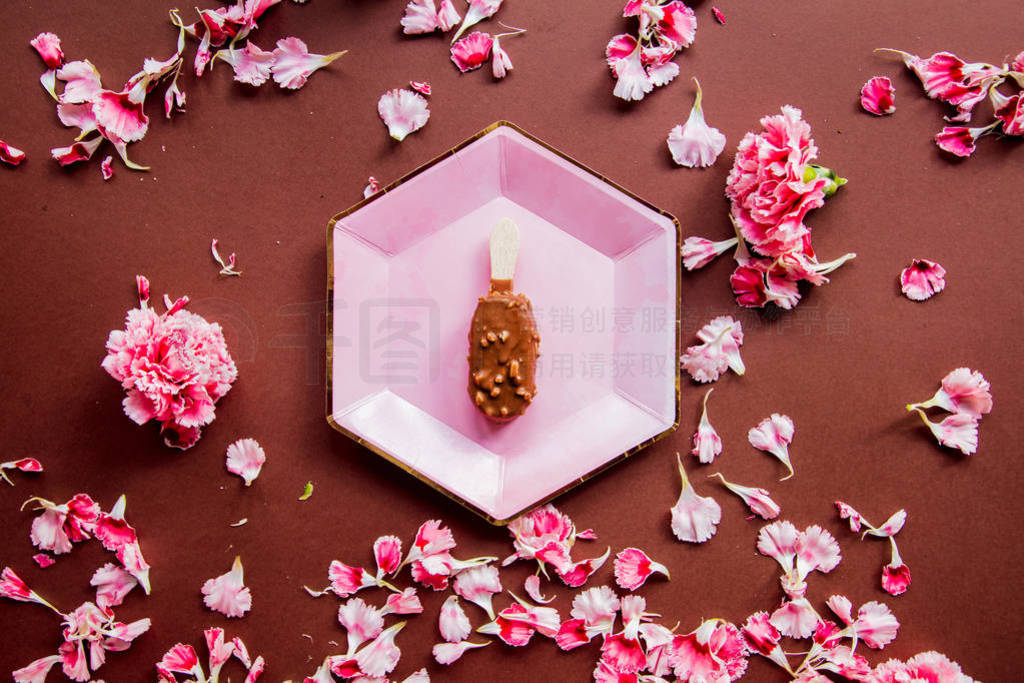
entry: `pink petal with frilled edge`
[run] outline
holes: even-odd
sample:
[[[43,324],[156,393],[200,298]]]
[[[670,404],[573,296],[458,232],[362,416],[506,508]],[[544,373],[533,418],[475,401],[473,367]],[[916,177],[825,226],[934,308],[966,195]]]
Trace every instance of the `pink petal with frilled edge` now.
[[[392,574],[399,568],[402,558],[401,541],[397,536],[382,536],[375,540],[373,550],[378,569],[378,576],[383,576]]]
[[[458,24],[463,19],[454,6],[452,0],[441,0],[437,16],[438,25],[442,32],[446,32]]]
[[[935,137],[935,142],[940,149],[959,157],[968,157],[976,150],[975,143],[982,136],[991,132],[1001,122],[998,120],[989,126],[981,127],[945,126]]]
[[[717,526],[721,520],[721,508],[713,498],[699,496],[694,490],[687,477],[680,458],[677,453],[678,468],[682,482],[682,490],[676,503],[671,509],[671,527],[678,540],[696,543],[701,543],[710,539],[717,532]]]
[[[865,83],[861,91],[861,106],[865,111],[879,116],[891,114],[895,111],[894,96],[894,86],[888,77],[876,76]]]
[[[713,462],[714,458],[722,452],[722,442],[716,431],[709,421],[707,411],[707,401],[714,388],[709,388],[704,396],[702,413],[697,431],[693,436],[693,442],[694,446],[691,453],[698,457],[699,461],[706,464]]]
[[[158,664],[158,666],[168,671],[176,673],[193,674],[200,678],[205,678],[198,661],[198,657],[193,647],[187,644],[177,643],[169,650],[164,655]]]
[[[787,521],[780,521],[766,525],[760,530],[756,547],[759,553],[774,559],[779,563],[783,570],[788,571],[792,570],[794,561],[797,551],[797,545],[800,533],[793,524]]]
[[[782,606],[775,610],[770,617],[770,622],[781,634],[796,638],[807,638],[812,635],[819,618],[814,609],[805,598],[799,598],[795,600],[784,602]]]
[[[663,16],[655,27],[655,33],[661,42],[670,44],[676,47],[688,47],[693,41],[697,25],[694,11],[679,0],[674,0],[662,5]]]
[[[434,658],[439,664],[450,665],[459,659],[468,650],[487,646],[491,642],[478,643],[474,643],[466,641],[455,643],[442,643],[434,645],[432,649],[432,653]]]
[[[0,141],[0,161],[13,166],[18,166],[25,160],[26,156],[25,152],[3,141]]]
[[[453,595],[448,597],[441,607],[439,613],[438,622],[440,634],[444,640],[450,643],[458,643],[464,640],[470,633],[472,628],[467,616],[459,603],[458,597]]]
[[[30,41],[30,45],[38,52],[48,69],[57,69],[62,65],[64,58],[59,37],[51,32],[45,32],[38,35]]]
[[[670,579],[668,569],[663,565],[654,561],[642,550],[635,548],[626,548],[617,554],[613,563],[616,582],[621,588],[632,591],[642,586],[652,574],[659,573]]]
[[[797,541],[797,561],[796,566],[801,579],[814,570],[824,573],[832,571],[841,561],[840,548],[833,536],[827,531],[816,525],[812,525],[799,534]]]
[[[454,580],[453,589],[458,595],[484,609],[490,618],[495,618],[492,606],[492,596],[503,591],[497,568],[493,566],[479,566],[459,573]]]
[[[554,596],[546,597],[541,593],[540,582],[540,577],[535,574],[528,575],[524,582],[524,588],[528,596],[535,602],[542,604],[547,604],[554,600]]]
[[[629,101],[640,100],[654,88],[654,83],[642,63],[641,56],[641,48],[638,44],[634,51],[622,58],[615,60],[612,64],[613,73],[617,80],[613,93],[617,97]]]
[[[111,563],[107,563],[96,571],[90,579],[90,585],[97,587],[96,604],[104,609],[122,604],[125,597],[134,587],[138,585],[138,580],[125,570]]]
[[[234,71],[234,80],[240,82],[255,86],[260,86],[270,78],[275,61],[275,56],[273,52],[263,50],[249,40],[242,49],[231,48],[218,51],[213,58],[219,58],[231,65]]]
[[[945,270],[939,263],[926,259],[914,259],[901,273],[900,279],[902,292],[908,298],[915,301],[923,301],[943,290],[945,286]]]
[[[840,595],[832,595],[826,601],[827,606],[831,609],[833,613],[841,619],[844,624],[848,625],[853,622],[852,611],[852,604],[850,600],[844,596]]]
[[[783,481],[792,477],[794,473],[787,446],[792,442],[795,431],[792,419],[786,415],[774,413],[769,417],[764,419],[756,427],[749,430],[748,439],[752,446],[758,449],[772,454],[787,467],[789,474],[779,481]]]
[[[752,513],[766,520],[774,519],[780,514],[781,508],[770,496],[769,492],[761,488],[743,486],[729,482],[719,473],[710,476],[718,476],[724,486],[742,499],[744,503],[748,506]]]
[[[859,608],[857,617],[852,626],[858,637],[869,647],[876,649],[882,649],[895,638],[900,625],[887,606],[882,603],[873,601],[864,604]]]
[[[252,599],[250,589],[244,586],[243,568],[240,557],[236,557],[231,571],[220,576],[206,581],[201,590],[204,596],[204,604],[213,611],[217,611],[229,617],[240,617],[250,610],[252,605]]]
[[[57,79],[65,82],[64,89],[59,99],[60,102],[69,104],[90,102],[102,89],[100,74],[88,60],[80,60],[67,63],[56,72]]]
[[[699,269],[707,265],[716,257],[737,244],[738,238],[734,237],[726,240],[716,242],[700,237],[692,236],[685,239],[681,250],[684,268],[689,271]]]
[[[383,616],[380,610],[368,605],[360,598],[351,598],[338,609],[338,620],[342,627],[346,628],[349,652],[353,652],[364,642],[375,638],[382,632],[384,624]]]
[[[909,567],[904,563],[898,551],[895,541],[890,536],[891,549],[892,551],[890,563],[882,567],[881,584],[884,590],[891,595],[896,596],[903,594],[908,589],[911,582],[911,575]]]
[[[92,139],[78,142],[74,142],[71,146],[59,148],[54,148],[50,151],[52,156],[61,166],[65,166],[79,162],[89,160],[104,139],[103,137],[98,136]]]
[[[387,597],[385,606],[382,610],[383,614],[418,614],[424,611],[421,603],[414,588],[410,587],[405,589],[400,593],[393,593]]]
[[[681,366],[688,371],[692,378],[699,382],[709,382],[717,380],[726,369],[731,369],[738,375],[744,374],[745,368],[739,349],[744,340],[741,323],[728,316],[720,316],[713,319],[697,332],[697,336],[703,343],[699,345],[688,347],[680,359]]]
[[[853,508],[847,504],[841,501],[834,501],[841,519],[848,519],[851,532],[860,532],[862,522],[866,522],[860,514]]]
[[[694,78],[697,88],[695,101],[685,125],[676,125],[668,135],[667,144],[674,161],[679,165],[691,168],[702,168],[712,165],[724,149],[726,138],[719,130],[708,125],[705,120],[702,109],[702,92],[699,82]]]
[[[28,665],[12,672],[13,680],[17,683],[44,683],[48,673],[55,664],[62,662],[63,658],[61,655],[51,655],[35,660]]]
[[[432,90],[431,86],[429,82],[421,81],[410,81],[410,87],[414,90],[426,96],[430,96],[432,94]]]
[[[406,622],[400,622],[382,632],[370,643],[364,647],[356,654],[355,658],[361,671],[367,675],[380,677],[391,672],[398,663],[401,653],[400,649],[393,643],[396,635],[404,626]]]
[[[430,117],[430,113],[426,99],[413,91],[402,89],[394,89],[383,94],[378,101],[378,112],[381,118],[387,126],[390,136],[398,141],[404,140],[409,134],[418,130],[426,124]]]
[[[306,44],[300,39],[293,37],[279,39],[273,52],[274,61],[271,69],[273,80],[283,88],[290,89],[297,89],[303,86],[313,72],[328,65],[348,51],[342,51],[325,55],[309,53]]]
[[[112,162],[112,156],[108,155],[101,163],[100,167],[102,176],[105,181],[109,181],[113,177]]]
[[[411,0],[407,5],[400,23],[405,34],[421,34],[433,32],[439,28],[438,15],[434,0]]]
[[[607,547],[605,552],[600,556],[579,561],[571,564],[567,567],[561,570],[556,570],[558,575],[567,586],[574,587],[580,587],[604,564],[610,554],[610,547]]]
[[[931,422],[922,410],[917,409],[922,421],[926,424],[940,444],[946,447],[959,450],[966,455],[970,455],[976,452],[978,444],[978,419],[966,413],[956,413],[948,416],[939,423]]]
[[[469,5],[464,20],[452,40],[453,42],[459,38],[467,29],[479,22],[494,15],[500,7],[503,0],[469,0]]]
[[[257,478],[266,459],[265,452],[255,439],[245,438],[237,441],[228,446],[226,453],[226,466],[229,472],[242,476],[246,486],[250,486],[253,481]]]
[[[616,614],[620,607],[620,600],[613,590],[607,586],[601,586],[588,589],[577,594],[573,600],[570,615],[575,618],[583,620],[588,627],[610,630],[613,626]]]
[[[131,92],[113,92],[106,89],[96,94],[92,100],[92,109],[97,123],[105,132],[105,137],[109,134],[124,142],[130,142],[142,139],[147,132],[149,119],[143,110],[143,102],[135,101]]]
[[[210,628],[203,631],[209,655],[208,659],[210,671],[210,680],[216,680],[221,668],[230,658],[235,653],[236,649],[234,642],[230,641],[225,642],[223,629],[219,628]]]
[[[34,560],[39,567],[44,569],[56,563],[53,557],[45,553],[41,553],[33,555],[32,559]]]
[[[450,49],[452,62],[464,73],[480,67],[490,56],[493,40],[490,34],[482,32],[474,32],[452,45]]]

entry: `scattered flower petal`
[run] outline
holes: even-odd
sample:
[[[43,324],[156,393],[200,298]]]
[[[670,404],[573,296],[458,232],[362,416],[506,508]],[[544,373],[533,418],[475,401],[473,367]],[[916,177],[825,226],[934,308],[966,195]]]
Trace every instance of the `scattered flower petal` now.
[[[681,254],[683,258],[683,264],[687,271],[691,271],[701,268],[707,265],[715,258],[729,249],[736,246],[738,238],[734,237],[726,240],[716,242],[700,237],[692,236],[686,238],[681,249]]]
[[[309,76],[315,71],[328,65],[347,52],[347,50],[325,55],[309,53],[306,44],[295,36],[278,40],[272,54],[274,59],[271,69],[273,80],[283,88],[290,89],[298,89],[306,83]]]
[[[883,566],[881,578],[881,584],[884,590],[891,595],[896,596],[900,595],[906,592],[911,582],[911,575],[909,567],[904,563],[898,551],[895,541],[890,537],[892,553],[890,564]]]
[[[407,135],[423,127],[427,122],[430,116],[426,99],[417,93],[402,89],[394,89],[383,94],[378,102],[378,112],[381,118],[387,126],[391,137],[398,141],[404,140]]]
[[[7,143],[0,140],[0,161],[13,166],[18,166],[25,160],[26,156],[25,152]]]
[[[707,400],[714,388],[709,388],[704,397],[702,414],[697,431],[693,436],[693,446],[692,454],[698,456],[699,462],[707,464],[713,462],[714,458],[722,452],[722,442],[714,427],[710,424],[707,414]]]
[[[410,81],[410,87],[414,90],[426,96],[430,96],[432,94],[432,90],[431,86],[429,82],[421,81]]]
[[[849,519],[850,530],[854,532],[859,532],[864,518],[853,508],[847,504],[841,501],[834,501],[839,513],[841,519]]]
[[[763,420],[756,427],[749,430],[748,439],[751,445],[760,450],[771,453],[787,467],[789,474],[779,481],[787,480],[795,474],[789,457],[788,446],[792,441],[795,431],[792,419],[785,415],[774,413],[770,417]]]
[[[732,492],[739,496],[750,509],[752,513],[766,520],[774,519],[781,513],[781,507],[771,499],[769,492],[761,488],[748,487],[728,482],[719,472],[711,476],[718,476],[724,486]]]
[[[668,568],[663,565],[654,561],[640,549],[630,547],[623,550],[617,554],[613,563],[616,582],[619,587],[630,591],[634,591],[643,585],[652,574],[659,573],[670,579]]]
[[[992,132],[1000,122],[999,120],[988,126],[980,127],[946,126],[935,136],[935,142],[940,149],[959,157],[969,157],[976,149],[975,142],[984,135]]]
[[[384,621],[381,611],[368,605],[361,598],[351,598],[338,608],[338,621],[347,631],[348,651],[353,652],[365,641],[374,639],[383,631]]]
[[[367,198],[380,191],[380,185],[376,178],[371,175],[368,179],[368,183],[364,189],[363,194],[364,198]]]
[[[952,371],[943,378],[941,387],[931,399],[923,403],[907,405],[907,409],[940,407],[950,412],[961,413],[980,418],[992,410],[993,402],[990,390],[990,385],[985,379],[981,372],[962,367]]]
[[[694,380],[704,383],[717,380],[722,373],[729,369],[739,375],[744,374],[745,369],[739,350],[743,342],[742,325],[730,316],[720,316],[713,319],[697,332],[697,336],[703,343],[699,345],[688,347],[680,360],[682,366]]]
[[[492,596],[496,593],[500,593],[502,589],[497,567],[486,565],[471,568],[458,574],[455,578],[453,585],[455,593],[485,610],[490,618],[495,618],[492,606]]]
[[[966,413],[955,413],[948,416],[939,423],[931,422],[922,410],[916,409],[922,420],[926,424],[940,444],[946,447],[959,450],[966,455],[970,455],[976,452],[978,444],[978,418]]]
[[[550,597],[544,597],[540,588],[540,577],[535,574],[528,575],[524,582],[524,588],[529,597],[535,602],[542,604],[548,604],[554,600],[554,596]]]
[[[450,47],[451,59],[462,73],[479,68],[489,58],[494,40],[490,34],[482,32],[473,32]]]
[[[30,45],[38,52],[48,69],[54,70],[58,68],[63,64],[64,58],[59,37],[52,33],[48,32],[44,32],[39,34],[30,41]]]
[[[679,540],[696,543],[701,543],[707,541],[716,533],[718,524],[721,520],[721,508],[713,498],[699,496],[692,487],[687,477],[680,458],[677,453],[678,467],[682,482],[682,490],[676,503],[671,509],[672,520],[671,524],[673,532]]]
[[[247,487],[257,478],[266,459],[265,452],[255,439],[249,438],[243,438],[229,445],[226,452],[226,466],[228,471],[242,477]]]
[[[926,259],[914,259],[909,266],[902,271],[900,279],[902,292],[908,298],[915,301],[923,301],[943,290],[945,286],[945,270],[939,263]]]
[[[125,597],[140,582],[125,570],[111,563],[107,563],[97,570],[90,579],[90,585],[97,588],[96,603],[101,609],[105,609],[122,604]]]
[[[45,553],[40,553],[32,556],[34,557],[32,558],[40,568],[46,568],[56,563],[53,557]]]
[[[702,168],[712,165],[724,149],[726,138],[717,128],[710,127],[705,121],[702,109],[702,92],[699,82],[695,77],[694,81],[697,85],[696,99],[685,124],[675,126],[668,135],[668,147],[676,164],[691,168]]]
[[[716,7],[712,6],[711,10],[714,17],[718,23],[723,25],[726,23],[725,18],[722,12]]]
[[[110,180],[113,176],[112,163],[112,156],[108,155],[101,163],[101,173],[104,180],[106,181]]]
[[[440,633],[443,639],[450,643],[458,643],[465,640],[470,633],[472,628],[468,618],[460,604],[457,596],[453,595],[448,597],[441,607],[438,620]]]
[[[866,82],[861,91],[861,106],[865,111],[879,116],[891,114],[895,111],[894,96],[894,87],[889,77],[876,76]]]
[[[454,42],[461,36],[464,31],[479,22],[494,15],[501,6],[503,0],[469,0],[469,7],[463,20],[462,24],[451,41]]]
[[[395,636],[404,626],[406,622],[400,622],[383,631],[370,643],[356,653],[355,658],[360,670],[366,675],[371,677],[375,676],[379,677],[388,674],[395,668],[400,657],[401,652],[394,642]]]
[[[434,0],[410,0],[406,7],[400,23],[405,34],[421,34],[433,32],[439,28],[438,15]]]
[[[270,78],[276,61],[275,52],[263,50],[250,40],[240,49],[236,49],[232,46],[225,50],[220,50],[214,55],[214,59],[219,58],[231,65],[234,72],[234,80],[254,86],[260,86]]]
[[[899,623],[885,604],[873,601],[863,604],[858,611],[857,618],[851,626],[859,638],[869,647],[876,649],[882,649],[895,638],[899,627]]]
[[[206,581],[203,586],[201,591],[204,596],[204,604],[213,611],[217,611],[229,617],[241,617],[251,609],[252,601],[250,589],[244,586],[243,568],[240,557],[236,556],[231,571],[220,576]]]
[[[507,53],[500,45],[500,40],[501,34],[493,36],[491,48],[492,62],[492,74],[495,79],[499,79],[504,78],[513,67],[511,60]]]
[[[797,598],[797,599],[785,602],[773,612],[769,621],[781,634],[795,638],[808,638],[813,634],[818,621],[817,613],[805,598]]]
[[[468,650],[487,646],[491,642],[478,643],[474,643],[466,641],[455,643],[442,643],[434,645],[432,651],[433,657],[439,664],[450,665],[459,659]]]

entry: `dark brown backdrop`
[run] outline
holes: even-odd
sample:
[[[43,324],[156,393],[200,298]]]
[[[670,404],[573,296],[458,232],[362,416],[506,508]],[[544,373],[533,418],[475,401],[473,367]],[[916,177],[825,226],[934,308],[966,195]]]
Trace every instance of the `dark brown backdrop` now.
[[[727,444],[720,465],[735,481],[768,486],[794,524],[822,524],[839,538],[845,560],[831,575],[810,578],[810,597],[819,608],[831,593],[889,603],[902,624],[898,639],[872,662],[934,649],[947,653],[980,681],[1014,681],[1022,621],[1019,596],[1022,554],[1017,520],[1022,468],[1019,451],[1021,292],[1015,272],[1023,157],[1020,142],[984,139],[971,160],[951,162],[931,143],[944,112],[894,58],[871,52],[874,47],[900,48],[924,55],[947,48],[971,60],[999,62],[1021,51],[1021,7],[1007,2],[719,2],[728,25],[713,22],[708,1],[699,3],[697,41],[679,56],[680,78],[637,104],[618,102],[601,55],[607,38],[633,26],[620,17],[622,0],[555,2],[509,0],[498,18],[530,32],[506,42],[516,68],[504,82],[453,69],[443,37],[402,37],[402,2],[320,0],[272,8],[253,37],[262,48],[295,34],[317,52],[351,51],[296,93],[234,84],[224,64],[200,80],[184,77],[188,112],[167,123],[154,104],[150,133],[130,151],[154,170],[141,175],[122,168],[105,184],[96,162],[63,170],[48,158],[48,149],[71,142],[37,80],[42,65],[27,42],[44,29],[61,35],[67,57],[92,59],[110,85],[124,81],[149,56],[164,58],[174,47],[166,3],[33,1],[0,7],[0,138],[26,150],[31,158],[19,169],[0,168],[4,353],[3,459],[38,456],[47,473],[0,487],[0,559],[65,610],[93,596],[87,578],[109,555],[88,543],[44,571],[31,564],[30,513],[17,508],[31,494],[62,501],[84,490],[108,508],[123,491],[152,569],[153,596],[131,595],[117,613],[125,620],[151,616],[154,626],[126,654],[113,653],[97,675],[108,681],[154,680],[153,663],[176,641],[200,645],[203,626],[222,625],[268,659],[267,680],[301,679],[344,638],[333,598],[309,599],[300,586],[324,584],[330,559],[370,565],[373,538],[393,532],[408,542],[420,522],[438,517],[454,529],[460,556],[509,553],[508,537],[329,428],[324,419],[325,226],[331,215],[358,200],[368,174],[389,182],[498,119],[508,119],[679,217],[685,233],[724,238],[730,233],[722,190],[736,144],[762,117],[788,103],[802,108],[821,150],[820,161],[851,181],[809,220],[822,258],[856,250],[858,257],[790,313],[764,316],[735,308],[727,284],[727,258],[685,278],[684,339],[714,314],[738,314],[746,327],[746,377],[727,376],[716,385],[711,417]],[[780,597],[777,564],[754,553],[757,522],[746,521],[741,502],[694,478],[721,501],[725,518],[712,542],[695,548],[672,539],[667,514],[679,491],[673,454],[688,449],[703,390],[686,383],[679,432],[555,502],[581,526],[599,532],[598,549],[639,545],[672,569],[672,582],[654,581],[642,591],[650,607],[687,632],[706,616],[741,621],[755,609],[773,609]],[[153,426],[137,427],[121,413],[121,390],[99,367],[107,334],[134,302],[134,274],[149,275],[156,294],[191,295],[194,310],[222,323],[240,375],[199,445],[184,455],[164,448]],[[544,641],[517,652],[499,645],[473,652],[448,670],[429,662],[441,597],[421,592],[427,611],[401,633],[400,678],[421,665],[449,680],[587,680],[598,656],[596,644],[566,655]],[[980,369],[993,384],[996,408],[982,423],[979,453],[969,459],[941,449],[902,404],[930,396],[945,373],[961,364]],[[889,599],[877,584],[887,544],[856,540],[838,521],[831,502],[841,497],[876,521],[905,506],[910,518],[898,541],[915,580],[907,595]],[[665,148],[665,134],[688,116],[693,75],[702,81],[707,119],[728,136],[727,151],[710,170],[675,169]],[[42,609],[4,601],[0,672],[8,672],[56,649],[59,624]],[[378,95],[411,79],[432,81],[431,121],[400,145],[389,140],[375,110]],[[203,608],[199,589],[205,579],[226,571],[237,553],[243,557],[255,608],[242,620],[228,620]],[[794,479],[778,485],[779,465],[745,444],[746,429],[774,410],[795,418]],[[898,296],[898,270],[918,255],[938,260],[948,269],[948,290],[919,305]],[[224,470],[224,446],[243,435],[258,438],[269,455],[263,474],[249,490]],[[894,78],[898,113],[880,120],[858,110],[859,86],[878,73]],[[206,252],[211,235],[239,254],[242,279],[220,279]],[[754,658],[747,679],[784,680],[772,666]],[[529,568],[519,564],[501,574],[508,588],[520,587]],[[295,500],[308,479],[317,487],[310,501]],[[610,562],[590,585],[612,581]],[[555,590],[564,616],[572,593]]]

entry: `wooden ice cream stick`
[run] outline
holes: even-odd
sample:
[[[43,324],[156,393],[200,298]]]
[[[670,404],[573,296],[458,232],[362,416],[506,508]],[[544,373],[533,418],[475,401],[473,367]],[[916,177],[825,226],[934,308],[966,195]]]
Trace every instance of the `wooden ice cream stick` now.
[[[519,247],[519,230],[515,223],[509,218],[502,218],[493,226],[490,236],[490,253],[491,271],[490,292],[511,292],[513,288],[513,278]]]

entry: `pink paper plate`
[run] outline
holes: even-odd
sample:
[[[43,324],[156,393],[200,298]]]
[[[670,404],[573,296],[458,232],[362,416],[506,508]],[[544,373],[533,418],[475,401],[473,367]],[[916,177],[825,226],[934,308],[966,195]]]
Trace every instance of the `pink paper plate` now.
[[[503,524],[667,434],[678,425],[679,385],[678,345],[680,305],[679,232],[677,220],[507,122],[499,122],[331,220],[328,230],[329,268],[328,422],[335,428],[494,523]],[[468,396],[467,332],[478,298],[489,285],[489,233],[495,222],[506,216],[519,226],[521,241],[514,286],[532,300],[541,338],[536,397],[524,416],[500,426],[481,416]]]

